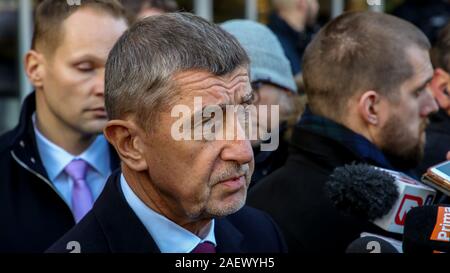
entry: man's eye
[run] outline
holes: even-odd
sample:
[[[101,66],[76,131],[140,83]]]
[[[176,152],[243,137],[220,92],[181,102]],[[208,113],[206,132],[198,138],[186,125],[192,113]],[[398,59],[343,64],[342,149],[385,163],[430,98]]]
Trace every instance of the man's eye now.
[[[257,91],[253,91],[255,92],[252,92],[248,101],[248,104],[253,104],[257,102],[257,94],[256,96]]]
[[[202,131],[203,141],[212,141],[216,140],[216,134],[218,129],[220,129],[220,123],[218,124],[217,123],[214,119],[210,119],[205,123],[203,124]],[[219,127],[217,127],[215,126],[219,125]]]
[[[205,126],[207,124],[212,123],[210,122],[214,119],[212,118],[205,118],[203,119],[202,120],[202,126]]]
[[[425,88],[421,88],[423,89],[419,89],[414,92],[414,94],[417,98],[418,97],[423,93],[425,93],[423,92],[427,89]]]
[[[83,72],[89,72],[93,70],[94,68],[94,67],[91,63],[85,62],[83,63],[81,63],[76,66],[77,69]]]
[[[247,106],[253,104],[255,102],[256,96],[255,98],[255,93],[253,92],[251,93],[247,96],[244,99],[241,104],[242,106],[247,107]]]

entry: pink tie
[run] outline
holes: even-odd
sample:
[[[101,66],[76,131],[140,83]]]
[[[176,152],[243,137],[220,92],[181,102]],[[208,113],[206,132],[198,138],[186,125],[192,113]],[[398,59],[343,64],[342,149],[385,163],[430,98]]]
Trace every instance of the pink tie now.
[[[84,160],[79,159],[71,161],[65,168],[65,171],[71,178],[74,182],[72,192],[72,211],[76,222],[78,223],[84,216],[92,207],[93,203],[93,198],[89,188],[86,182],[86,176],[88,164]]]

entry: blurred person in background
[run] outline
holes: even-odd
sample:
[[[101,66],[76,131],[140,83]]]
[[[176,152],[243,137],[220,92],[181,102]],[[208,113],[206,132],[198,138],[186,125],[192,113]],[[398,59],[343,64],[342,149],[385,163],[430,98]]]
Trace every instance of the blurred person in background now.
[[[396,234],[388,233],[365,219],[339,211],[333,204],[325,191],[324,186],[333,170],[337,167],[352,163],[364,163],[388,169],[407,171],[417,166],[421,159],[425,143],[425,131],[428,115],[436,111],[438,107],[428,87],[433,75],[433,70],[429,55],[430,44],[426,36],[414,25],[394,16],[376,12],[348,12],[329,22],[315,37],[306,49],[303,62],[306,94],[308,98],[308,106],[293,133],[290,155],[285,165],[259,182],[249,193],[248,204],[268,212],[280,226],[286,239],[290,252],[343,253],[349,244],[365,231],[398,239]]]
[[[393,11],[393,15],[397,16],[414,24],[424,32],[433,45],[436,41],[439,31],[446,25],[450,18],[450,0],[406,0]]]
[[[274,13],[270,16],[268,26],[275,34],[278,38],[287,57],[290,62],[291,68],[293,73],[296,78],[301,78],[301,73],[302,69],[301,64],[305,48],[311,40],[314,34],[318,31],[318,27],[316,23],[317,17],[319,10],[319,4],[317,0],[271,0],[274,8]]]
[[[416,170],[416,174],[419,178],[426,172],[428,168],[433,166],[446,160],[447,151],[450,151],[450,65],[450,24],[447,24],[445,28],[440,31],[435,44],[431,50],[431,58],[434,69],[433,79],[430,83],[430,89],[438,104],[439,108],[438,112],[430,116],[430,123],[427,128],[426,141],[424,157],[422,161]]]
[[[17,122],[16,111],[12,114],[9,106],[11,102],[17,102],[18,86],[19,82],[18,77],[18,63],[16,58],[17,44],[17,37],[16,24],[18,19],[16,10],[7,8],[3,10],[0,2],[0,132],[2,133],[12,128],[15,124]]]
[[[19,123],[17,127],[0,137],[0,167],[2,174],[0,181],[0,212],[2,216],[2,223],[0,227],[0,252],[42,252],[67,231],[87,213],[102,190],[110,173],[119,166],[117,156],[101,133],[108,120],[104,104],[104,74],[106,60],[110,50],[128,26],[124,9],[117,0],[83,0],[81,5],[68,5],[66,1],[54,0],[44,0],[35,8],[35,23],[32,46],[25,58],[26,73],[35,89],[25,100],[23,104]]]
[[[253,174],[251,186],[254,186],[257,181],[269,174],[284,164],[288,155],[288,145],[286,137],[286,133],[288,125],[287,121],[294,114],[299,112],[295,110],[294,96],[297,96],[297,88],[290,68],[290,64],[284,53],[279,41],[269,28],[259,23],[248,20],[230,20],[221,25],[224,29],[236,37],[239,42],[243,46],[250,58],[250,78],[254,94],[254,105],[266,105],[268,108],[267,112],[270,113],[270,105],[279,105],[279,128],[270,128],[272,130],[279,130],[279,147],[274,151],[265,151],[261,150],[261,140],[253,140],[252,144],[255,160],[255,170]],[[256,116],[252,118],[253,126],[254,130],[258,131],[260,135],[270,132],[268,126],[270,123],[270,114],[264,117],[267,121],[261,125]]]
[[[158,15],[169,12],[176,12],[178,9],[178,3],[174,0],[121,0],[122,4],[126,9],[130,16],[132,21],[138,20],[150,16]]]

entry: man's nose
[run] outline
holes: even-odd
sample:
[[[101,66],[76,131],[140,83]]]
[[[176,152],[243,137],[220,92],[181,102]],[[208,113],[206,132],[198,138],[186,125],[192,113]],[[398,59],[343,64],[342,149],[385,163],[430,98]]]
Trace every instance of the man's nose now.
[[[232,134],[234,139],[226,139],[225,141],[226,143],[221,155],[223,161],[235,161],[241,165],[249,163],[253,160],[253,151],[249,140],[245,136],[245,130],[239,122],[233,127],[237,129],[236,135]]]
[[[425,91],[425,96],[422,108],[421,109],[421,115],[422,117],[426,117],[433,113],[438,111],[439,109],[438,105],[435,98],[434,97],[429,89],[427,89],[426,93]]]
[[[94,85],[93,89],[94,95],[99,96],[104,96],[104,80],[105,70],[104,68],[98,70],[94,80]]]
[[[253,160],[253,151],[249,140],[234,140],[232,141],[227,141],[226,147],[223,150],[221,156],[222,160],[227,161],[234,161],[241,165],[248,164]]]

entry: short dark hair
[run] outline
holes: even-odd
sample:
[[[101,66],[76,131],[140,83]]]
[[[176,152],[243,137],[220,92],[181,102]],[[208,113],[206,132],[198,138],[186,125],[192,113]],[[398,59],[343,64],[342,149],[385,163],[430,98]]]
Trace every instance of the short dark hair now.
[[[450,23],[448,23],[439,33],[435,44],[431,50],[431,58],[434,68],[440,68],[450,73]]]
[[[249,59],[245,51],[233,36],[218,26],[190,13],[168,13],[162,15],[152,16],[139,21],[123,34],[110,52],[105,69],[105,105],[110,119],[119,119],[131,114],[142,128],[148,129],[149,120],[153,121],[162,108],[173,105],[173,98],[178,89],[173,82],[173,76],[177,73],[189,70],[196,70],[205,71],[218,76],[225,75],[234,71],[240,67],[244,67],[248,69]]]
[[[100,11],[105,12],[116,18],[124,18],[127,22],[126,11],[118,0],[82,0],[80,5],[69,5],[67,1],[57,0],[42,0],[37,6],[34,13],[34,31],[32,41],[32,49],[36,49],[37,45],[43,45],[46,52],[53,52],[58,46],[63,37],[62,26],[63,21],[79,9],[87,8],[87,7],[96,9]]]
[[[348,99],[359,92],[374,90],[391,99],[397,98],[398,92],[392,92],[413,75],[413,68],[406,49],[414,48],[429,50],[430,44],[426,36],[414,25],[399,18],[379,12],[349,12],[342,15],[329,22],[315,37],[305,51],[303,62],[303,77],[309,105],[313,112],[336,120],[343,115]]]

